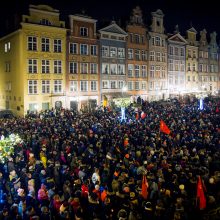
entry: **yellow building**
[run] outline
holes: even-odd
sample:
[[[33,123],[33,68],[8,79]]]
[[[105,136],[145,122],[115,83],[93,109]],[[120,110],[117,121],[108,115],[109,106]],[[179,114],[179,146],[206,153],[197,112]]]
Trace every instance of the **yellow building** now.
[[[22,20],[20,24],[20,28],[14,32],[7,35],[0,39],[1,50],[0,57],[1,62],[0,69],[0,88],[1,92],[0,101],[0,109],[10,109],[17,115],[23,116],[29,111],[38,111],[48,109],[52,107],[66,107],[65,92],[66,50],[66,34],[65,23],[59,19],[59,11],[46,5],[37,5],[39,6],[30,5],[29,10],[29,15],[23,15]]]

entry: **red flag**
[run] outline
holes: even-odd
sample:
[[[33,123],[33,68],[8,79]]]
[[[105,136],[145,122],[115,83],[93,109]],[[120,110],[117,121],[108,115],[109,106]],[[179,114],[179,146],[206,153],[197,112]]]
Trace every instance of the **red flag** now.
[[[141,112],[141,117],[143,120],[146,116],[146,113],[145,112]]]
[[[164,133],[169,135],[171,131],[170,130],[163,120],[161,120],[160,123],[160,131]]]
[[[144,199],[147,199],[148,195],[148,183],[146,177],[146,175],[143,175],[142,184],[142,195]]]
[[[139,118],[139,112],[137,112],[135,116],[136,120],[140,119]]]
[[[217,113],[219,113],[219,109],[217,105],[216,112]]]
[[[206,208],[206,199],[204,193],[202,181],[200,176],[199,175],[197,186],[197,198],[199,202],[199,208],[202,209]]]

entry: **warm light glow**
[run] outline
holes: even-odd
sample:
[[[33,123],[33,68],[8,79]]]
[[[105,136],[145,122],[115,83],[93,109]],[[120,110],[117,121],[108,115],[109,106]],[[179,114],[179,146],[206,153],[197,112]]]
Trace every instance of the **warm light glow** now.
[[[123,86],[122,89],[123,92],[126,92],[128,90],[127,86]]]

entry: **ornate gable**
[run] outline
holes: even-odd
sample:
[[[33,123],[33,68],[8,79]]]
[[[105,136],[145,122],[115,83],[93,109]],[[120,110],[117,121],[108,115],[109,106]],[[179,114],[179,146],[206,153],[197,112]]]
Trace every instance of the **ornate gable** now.
[[[167,41],[172,41],[175,42],[173,41],[180,43],[184,43],[185,44],[188,42],[178,33],[174,35],[173,35],[167,39],[169,40]]]
[[[106,27],[99,30],[100,33],[106,32],[109,33],[117,34],[127,36],[127,33],[114,22],[112,24]]]

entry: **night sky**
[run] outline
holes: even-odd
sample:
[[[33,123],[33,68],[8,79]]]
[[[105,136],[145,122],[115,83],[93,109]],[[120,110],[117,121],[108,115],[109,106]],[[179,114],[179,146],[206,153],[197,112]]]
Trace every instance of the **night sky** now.
[[[101,0],[29,0],[8,0],[3,4],[7,4],[0,9],[0,17],[1,27],[4,27],[6,18],[13,19],[14,14],[18,13],[28,14],[28,4],[47,4],[59,10],[61,15],[61,19],[68,20],[68,15],[70,14],[81,13],[83,9],[87,15],[99,20],[99,26],[104,25],[108,25],[111,20],[115,20],[118,24],[120,21],[123,28],[131,15],[132,8],[138,5],[141,7],[144,17],[145,22],[149,28],[151,21],[151,12],[161,8],[165,15],[164,19],[165,27],[167,33],[172,33],[176,24],[178,24],[180,32],[185,37],[186,30],[190,28],[192,24],[195,29],[199,32],[204,28],[209,32],[217,31],[217,39],[220,39],[220,14],[216,0],[210,0],[204,3],[204,2],[196,0],[145,0],[113,0],[109,1]],[[1,36],[4,28],[1,28]]]

